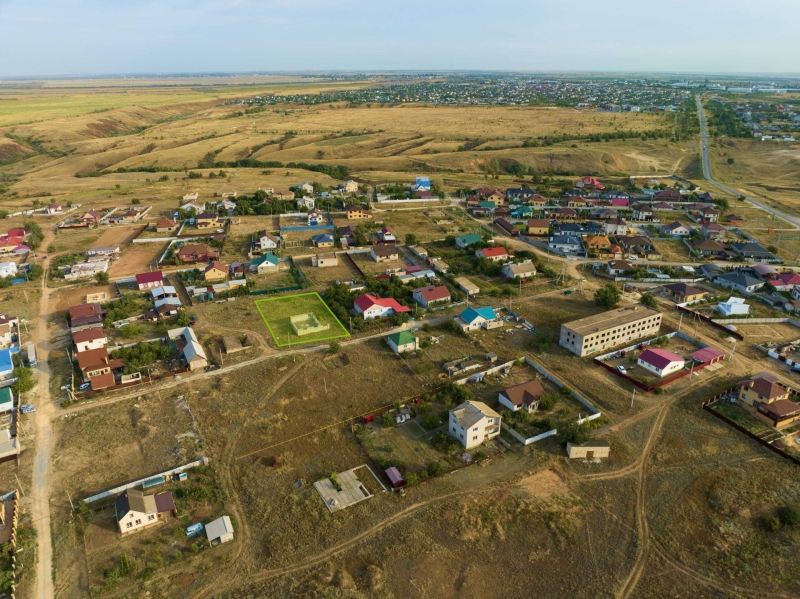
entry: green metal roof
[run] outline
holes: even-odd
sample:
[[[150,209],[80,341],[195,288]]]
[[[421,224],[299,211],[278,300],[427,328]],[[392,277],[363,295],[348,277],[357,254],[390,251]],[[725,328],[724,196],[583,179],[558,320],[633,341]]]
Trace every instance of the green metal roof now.
[[[11,391],[9,387],[5,387],[0,389],[0,404],[5,404],[13,401],[13,397]]]
[[[401,331],[401,332],[392,334],[387,338],[390,340],[398,347],[408,344],[416,342],[416,338],[411,332],[407,331]]]

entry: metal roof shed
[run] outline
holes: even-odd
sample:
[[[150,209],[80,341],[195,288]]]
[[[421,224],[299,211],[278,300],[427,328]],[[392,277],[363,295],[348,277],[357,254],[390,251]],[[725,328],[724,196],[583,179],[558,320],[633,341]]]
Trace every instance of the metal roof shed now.
[[[211,545],[232,541],[234,537],[234,531],[229,516],[225,515],[205,525],[205,527],[208,540]]]
[[[401,488],[406,484],[402,475],[396,467],[391,467],[387,469],[386,468],[385,473],[389,480],[391,484],[392,489],[397,489]]]

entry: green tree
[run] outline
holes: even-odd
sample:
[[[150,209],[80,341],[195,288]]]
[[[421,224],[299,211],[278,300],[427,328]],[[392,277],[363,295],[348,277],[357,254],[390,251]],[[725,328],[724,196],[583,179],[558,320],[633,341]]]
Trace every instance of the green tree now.
[[[590,427],[588,421],[581,424],[575,421],[566,424],[558,426],[558,438],[563,443],[582,444],[590,440]]]
[[[640,298],[641,304],[649,308],[653,308],[654,309],[658,307],[658,303],[655,297],[652,293],[648,291],[642,294]]]
[[[338,341],[334,340],[330,342],[329,347],[330,352],[333,354],[339,353],[341,349],[341,345]]]
[[[95,274],[95,279],[99,285],[108,285],[110,280],[108,273],[104,271],[100,271]]]
[[[44,269],[39,263],[35,263],[30,266],[28,273],[28,279],[32,281],[38,280],[44,275]]]
[[[411,245],[413,245],[417,243],[417,239],[415,234],[411,233],[407,233],[409,234],[406,234],[405,239],[406,244]]]
[[[594,300],[597,305],[607,309],[611,309],[617,306],[621,298],[621,293],[618,287],[612,282],[608,282],[594,292]]]
[[[786,526],[795,526],[800,525],[800,506],[796,505],[786,505],[779,509],[778,516],[781,523]]]

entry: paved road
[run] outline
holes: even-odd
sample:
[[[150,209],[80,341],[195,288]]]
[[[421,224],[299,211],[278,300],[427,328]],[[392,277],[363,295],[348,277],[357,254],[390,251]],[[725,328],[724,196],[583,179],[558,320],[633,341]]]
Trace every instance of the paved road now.
[[[705,114],[699,96],[696,97],[697,108],[700,121],[702,147],[703,169],[704,178],[713,184],[736,197],[742,195],[741,191],[732,188],[714,179],[711,173],[710,166],[708,148],[708,138]],[[800,218],[790,216],[780,211],[750,197],[746,197],[747,201],[761,209],[771,214],[787,221],[796,226],[800,226]]]

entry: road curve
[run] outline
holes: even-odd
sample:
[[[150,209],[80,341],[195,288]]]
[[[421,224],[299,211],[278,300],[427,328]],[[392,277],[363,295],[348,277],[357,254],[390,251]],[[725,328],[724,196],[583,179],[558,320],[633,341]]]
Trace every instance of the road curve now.
[[[704,178],[716,186],[729,193],[735,196],[742,196],[741,192],[714,179],[711,173],[710,166],[708,148],[708,138],[705,114],[701,102],[700,97],[696,95],[696,101],[700,124],[701,134],[703,169],[703,174]],[[787,221],[796,226],[800,226],[800,218],[790,216],[755,199],[745,196],[746,201],[771,214]]]

